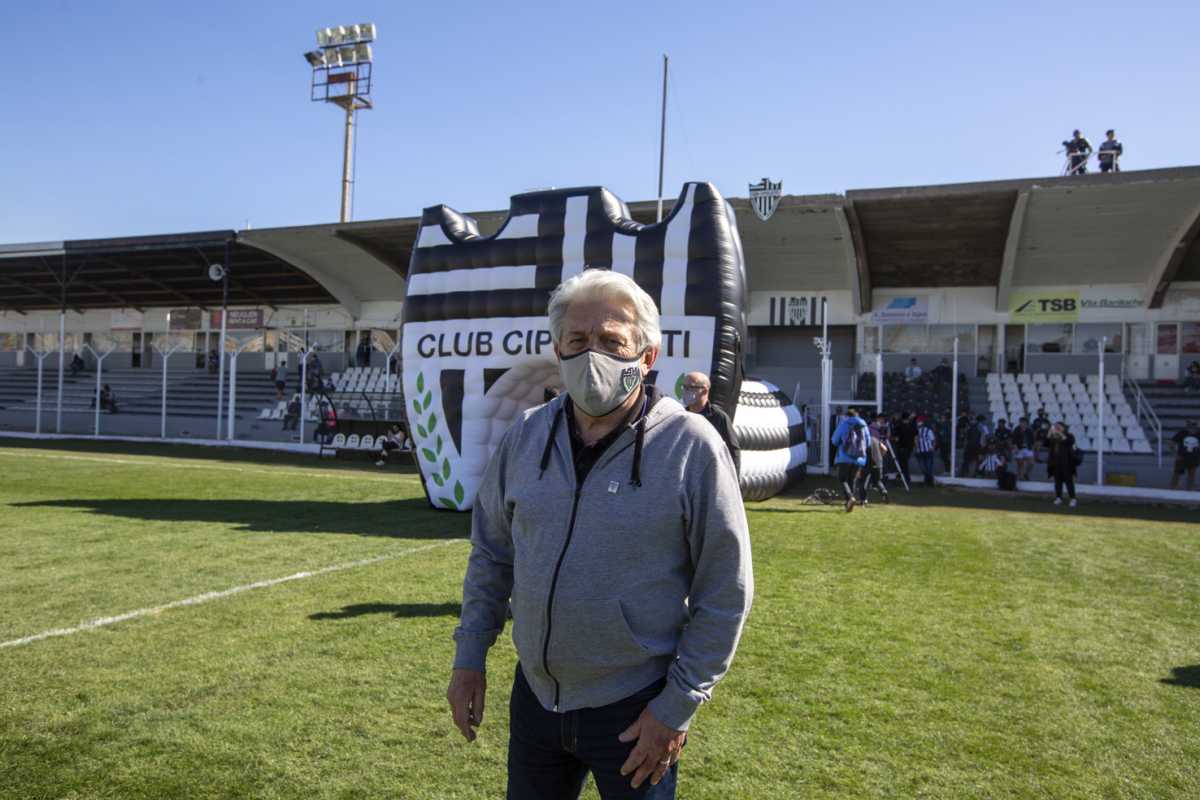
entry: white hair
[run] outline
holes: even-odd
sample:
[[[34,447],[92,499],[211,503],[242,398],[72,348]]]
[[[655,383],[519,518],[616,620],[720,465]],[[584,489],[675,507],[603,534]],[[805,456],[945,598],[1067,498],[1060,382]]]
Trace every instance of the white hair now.
[[[639,349],[661,346],[661,334],[659,313],[652,298],[631,278],[624,274],[601,268],[587,268],[583,272],[564,281],[551,294],[548,307],[550,331],[554,342],[559,344],[562,334],[563,319],[570,302],[585,298],[601,298],[612,299],[630,304],[634,313],[634,325],[637,332]]]

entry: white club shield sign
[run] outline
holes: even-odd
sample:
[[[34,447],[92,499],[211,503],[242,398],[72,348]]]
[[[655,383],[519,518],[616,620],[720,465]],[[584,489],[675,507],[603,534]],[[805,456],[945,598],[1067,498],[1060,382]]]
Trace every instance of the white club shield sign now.
[[[762,221],[766,221],[774,214],[782,196],[782,181],[773,182],[768,178],[764,177],[760,182],[749,184],[749,195],[750,203],[757,217]]]

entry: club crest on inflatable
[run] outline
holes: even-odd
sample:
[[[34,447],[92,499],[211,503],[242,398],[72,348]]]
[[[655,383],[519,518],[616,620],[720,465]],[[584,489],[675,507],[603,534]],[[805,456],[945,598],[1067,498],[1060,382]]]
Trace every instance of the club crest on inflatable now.
[[[428,499],[435,508],[469,510],[489,457],[520,412],[543,401],[545,388],[561,386],[546,313],[550,293],[564,280],[588,268],[612,269],[630,276],[653,298],[661,314],[662,348],[648,380],[669,396],[680,397],[683,374],[699,370],[711,375],[710,400],[733,416],[739,395],[741,350],[745,334],[743,257],[733,212],[711,183],[687,183],[669,215],[660,224],[644,225],[631,220],[627,206],[605,188],[591,187],[528,193],[512,197],[508,219],[494,235],[482,236],[474,219],[441,205],[424,210],[409,269],[402,325],[403,388],[408,422]]]

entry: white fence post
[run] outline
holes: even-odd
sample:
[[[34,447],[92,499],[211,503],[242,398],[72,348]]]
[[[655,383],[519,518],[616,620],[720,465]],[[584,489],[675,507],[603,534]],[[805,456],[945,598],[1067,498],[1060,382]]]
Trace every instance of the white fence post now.
[[[102,368],[103,360],[112,353],[115,348],[111,348],[102,354],[98,352],[90,345],[85,343],[81,347],[91,352],[96,361],[96,386],[94,400],[94,436],[99,436],[100,402],[102,379]]]
[[[1096,484],[1101,487],[1104,481],[1103,474],[1104,452],[1106,443],[1105,430],[1105,418],[1104,411],[1107,404],[1106,398],[1105,371],[1104,355],[1107,337],[1101,337],[1099,353],[1098,420],[1098,429],[1099,435],[1097,445],[1097,477]]]
[[[43,368],[45,358],[50,355],[50,352],[40,352],[35,350],[26,343],[24,346],[26,350],[33,354],[37,362],[37,388],[35,404],[36,421],[35,422],[35,433],[40,435],[41,431],[42,419],[43,381]]]
[[[305,433],[307,414],[307,366],[310,354],[317,348],[315,344],[306,348],[301,357],[300,383],[301,385],[301,403],[299,427],[299,432],[300,444],[305,444]]]
[[[957,449],[958,389],[959,361],[959,337],[956,336],[953,341],[953,359],[950,440],[949,444],[951,453],[950,470],[951,477],[957,477]]]
[[[176,345],[165,351],[156,344],[152,344],[153,349],[159,353],[162,365],[161,409],[160,410],[160,438],[166,438],[167,400],[167,389],[168,363],[170,356],[183,347],[182,343]]]

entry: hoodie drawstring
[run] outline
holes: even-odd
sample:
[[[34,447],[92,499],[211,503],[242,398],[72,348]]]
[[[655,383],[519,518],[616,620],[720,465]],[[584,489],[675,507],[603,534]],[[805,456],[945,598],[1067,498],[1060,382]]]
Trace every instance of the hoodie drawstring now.
[[[540,463],[539,480],[541,480],[548,466],[550,457],[554,443],[557,429],[561,421],[563,413],[563,406],[560,405],[553,418],[549,434],[543,452]]]
[[[635,441],[630,484],[636,487],[641,487],[640,468],[645,430],[645,424],[646,416],[644,413],[636,424]]]

